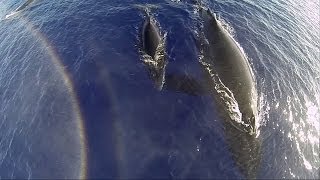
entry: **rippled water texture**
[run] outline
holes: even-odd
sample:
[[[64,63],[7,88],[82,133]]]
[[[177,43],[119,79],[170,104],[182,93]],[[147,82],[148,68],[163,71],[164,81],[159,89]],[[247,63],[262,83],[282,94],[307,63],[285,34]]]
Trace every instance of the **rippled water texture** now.
[[[319,176],[319,133],[320,129],[319,98],[319,76],[320,72],[319,59],[319,32],[317,28],[319,27],[319,1],[297,2],[292,1],[256,2],[248,1],[240,5],[246,7],[245,11],[230,15],[238,20],[232,24],[235,29],[238,39],[252,61],[256,75],[261,102],[260,106],[263,126],[261,128],[263,142],[264,146],[264,159],[262,168],[263,176],[277,178],[277,177],[296,178],[314,178]],[[243,35],[238,33],[236,25],[243,30]],[[241,26],[238,22],[242,21]]]
[[[185,75],[201,82],[202,76],[197,45],[200,20],[193,1],[181,0],[129,1],[100,0],[74,1],[62,1],[36,0],[17,13],[11,14],[26,1],[20,0],[0,0],[0,178],[42,178],[155,177],[178,178],[184,177],[225,178],[243,178],[243,174],[237,165],[229,148],[222,120],[217,114],[218,107],[210,96],[204,94],[199,96],[170,90],[165,88],[161,92],[156,89],[139,54],[139,41],[144,17],[143,7],[147,2],[162,34],[166,34],[166,51],[168,58],[166,73],[170,75]],[[248,0],[234,1],[219,0],[215,1],[203,1],[203,5],[216,13],[219,20],[241,47],[248,58],[254,73],[258,93],[259,125],[257,141],[261,142],[261,159],[257,174],[257,178],[319,178],[320,96],[320,33],[320,4],[318,0],[301,1],[263,0]]]

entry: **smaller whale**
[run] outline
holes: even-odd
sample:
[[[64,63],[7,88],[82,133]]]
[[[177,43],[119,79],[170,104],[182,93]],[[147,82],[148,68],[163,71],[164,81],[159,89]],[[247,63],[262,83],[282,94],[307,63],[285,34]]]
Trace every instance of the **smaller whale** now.
[[[159,46],[161,39],[159,29],[151,19],[151,18],[152,17],[148,16],[145,21],[143,27],[142,37],[143,47],[144,51],[153,58],[155,58],[156,51],[158,46]]]
[[[156,89],[161,90],[163,86],[165,77],[165,68],[167,64],[167,60],[165,50],[165,35],[163,36],[161,35],[159,27],[157,25],[155,20],[146,11],[146,18],[143,24],[141,36],[142,48],[142,59],[143,61],[146,65],[149,70],[151,77],[155,84]]]
[[[24,9],[35,0],[28,0],[14,11],[16,11],[16,12],[20,11]]]
[[[35,0],[27,0],[25,3],[20,6],[15,10],[9,14],[5,16],[5,20],[6,19],[10,18],[16,15],[23,10],[33,2]]]

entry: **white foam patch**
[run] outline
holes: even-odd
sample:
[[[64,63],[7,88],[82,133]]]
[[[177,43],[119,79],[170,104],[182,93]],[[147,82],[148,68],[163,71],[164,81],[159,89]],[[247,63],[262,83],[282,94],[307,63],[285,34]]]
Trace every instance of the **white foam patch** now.
[[[260,129],[261,127],[266,125],[266,120],[269,119],[269,112],[271,108],[267,101],[267,97],[266,95],[262,93],[258,98],[258,103],[257,108],[258,106],[257,118],[255,122],[256,124],[255,123],[256,132],[256,136],[259,137],[260,133]]]
[[[149,16],[151,9],[156,9],[160,7],[159,5],[153,4],[134,4],[133,6],[143,11],[145,11]]]
[[[19,16],[20,11],[16,11],[12,12],[6,15],[5,18],[6,19],[8,19],[16,17],[18,14]]]

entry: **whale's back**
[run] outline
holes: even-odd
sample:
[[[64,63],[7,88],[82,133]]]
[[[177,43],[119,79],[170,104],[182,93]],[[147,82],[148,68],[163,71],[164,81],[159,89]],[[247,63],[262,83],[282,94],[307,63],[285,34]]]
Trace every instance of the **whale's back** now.
[[[255,128],[255,124],[256,108],[257,104],[254,77],[251,70],[250,65],[246,57],[239,47],[235,41],[221,25],[217,21],[214,15],[212,15],[210,11],[201,10],[200,15],[203,20],[204,37],[206,40],[202,47],[204,56],[204,61],[212,66],[224,85],[232,92],[239,106],[239,108],[242,114],[242,119],[246,124],[250,124],[251,128]]]
[[[159,45],[161,40],[160,33],[158,29],[150,17],[147,17],[145,21],[143,26],[142,35],[143,48],[146,53],[152,57],[154,57],[156,53],[157,48]]]

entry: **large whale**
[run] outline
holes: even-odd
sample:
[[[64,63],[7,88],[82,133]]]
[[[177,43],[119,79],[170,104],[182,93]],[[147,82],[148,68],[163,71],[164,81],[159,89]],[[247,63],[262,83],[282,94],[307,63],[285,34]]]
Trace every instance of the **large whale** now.
[[[165,68],[167,64],[167,62],[165,50],[165,35],[163,36],[161,35],[160,30],[156,23],[155,19],[147,13],[146,12],[146,17],[144,22],[143,25],[141,34],[142,50],[143,56],[142,58],[148,69],[151,77],[155,83],[155,85],[156,89],[161,90],[164,84]]]
[[[233,157],[240,170],[245,177],[250,179],[255,178],[260,163],[261,155],[260,149],[261,143],[256,137],[257,100],[257,94],[255,86],[255,80],[248,60],[235,41],[217,20],[214,14],[200,6],[198,8],[199,16],[202,22],[201,31],[198,45],[200,57],[199,63],[203,70],[203,80],[200,82],[193,79],[190,75],[186,76],[173,74],[167,74],[164,88],[193,95],[211,94],[217,103],[219,114],[224,123],[226,139]]]
[[[186,93],[195,96],[211,94],[217,103],[218,107],[218,111],[224,125],[226,138],[231,153],[236,163],[244,176],[249,179],[255,178],[260,162],[260,142],[256,137],[257,99],[257,95],[254,76],[250,67],[248,60],[235,41],[217,20],[214,14],[208,9],[203,8],[200,4],[197,8],[202,23],[198,46],[200,56],[199,63],[203,72],[203,79],[198,81],[188,75],[165,74],[166,59],[164,55],[164,44],[159,29],[152,17],[148,15],[143,25],[142,32],[142,44],[143,50],[148,57],[144,61],[147,65],[157,88],[161,90],[163,86],[166,89]],[[162,56],[158,55],[159,51]]]
[[[227,89],[225,90],[230,92],[237,103],[242,116],[238,118],[242,120],[243,130],[252,134],[255,133],[255,121],[257,114],[257,95],[254,77],[248,60],[235,41],[229,34],[220,24],[215,17],[210,11],[200,7],[199,14],[203,22],[203,35],[200,47],[200,50],[204,57],[200,61],[203,67],[212,72],[206,74],[209,76],[218,76],[222,84]]]
[[[199,49],[202,55],[200,62],[204,69],[204,73],[207,80],[208,89],[211,89],[220,107],[220,113],[224,120],[226,138],[228,142],[232,155],[244,176],[250,179],[255,178],[260,163],[261,155],[260,149],[261,145],[256,137],[257,99],[254,76],[250,67],[248,60],[235,41],[225,29],[220,24],[210,10],[199,7],[199,15],[203,22],[202,31],[201,44]]]

